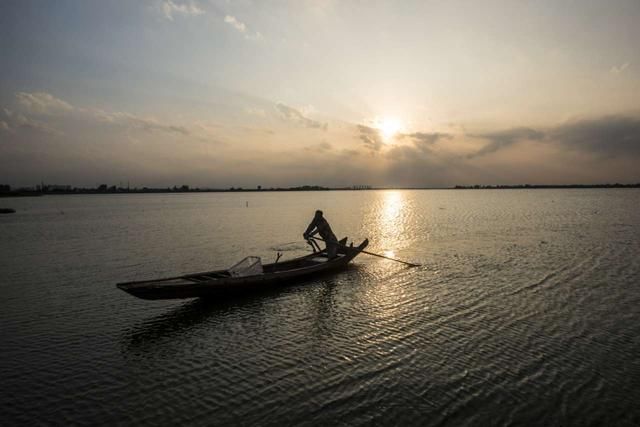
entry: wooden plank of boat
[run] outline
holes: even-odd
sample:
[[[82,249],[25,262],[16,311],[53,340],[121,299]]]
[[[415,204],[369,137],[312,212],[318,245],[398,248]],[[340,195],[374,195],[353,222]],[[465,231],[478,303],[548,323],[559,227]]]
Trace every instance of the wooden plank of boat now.
[[[358,246],[341,246],[336,257],[331,259],[327,258],[326,251],[319,252],[286,261],[263,265],[263,274],[240,277],[232,277],[227,270],[221,270],[150,280],[126,282],[117,284],[118,288],[134,296],[145,299],[174,299],[204,297],[218,297],[233,294],[237,295],[281,285],[312,276],[336,271],[346,267],[348,263],[364,250],[368,244],[367,238]]]

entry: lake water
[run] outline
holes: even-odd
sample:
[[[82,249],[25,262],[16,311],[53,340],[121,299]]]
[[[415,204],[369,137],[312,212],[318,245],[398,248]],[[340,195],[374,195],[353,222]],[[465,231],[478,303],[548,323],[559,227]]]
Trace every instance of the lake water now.
[[[107,195],[52,196],[0,200],[0,205],[18,210],[15,214],[0,216],[0,423],[7,426],[40,424],[141,425],[640,425],[640,190],[578,190],[468,190]],[[337,236],[371,240],[368,250],[423,264],[418,269],[361,254],[348,271],[248,298],[223,301],[144,301],[116,289],[116,282],[224,268],[250,254],[271,263],[278,248],[289,258],[306,253],[300,236],[317,208],[323,209]]]

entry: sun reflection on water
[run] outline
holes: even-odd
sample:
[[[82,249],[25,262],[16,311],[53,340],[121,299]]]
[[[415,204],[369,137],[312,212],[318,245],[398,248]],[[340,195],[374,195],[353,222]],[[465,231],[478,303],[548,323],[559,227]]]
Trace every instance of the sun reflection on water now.
[[[397,221],[399,217],[404,204],[403,194],[399,191],[393,190],[395,191],[389,191],[384,193],[383,200],[383,220],[388,223]]]
[[[396,248],[404,228],[404,222],[403,220],[405,207],[405,198],[403,192],[399,191],[388,191],[383,194],[381,202],[380,212],[377,227],[380,232],[380,242],[375,242],[388,252],[395,253],[393,248]]]
[[[412,212],[414,206],[411,193],[401,190],[389,190],[379,193],[377,199],[366,216],[365,225],[371,233],[371,251],[391,258],[404,259],[407,255],[405,250],[411,247],[415,239],[414,233],[416,216]],[[407,311],[410,306],[407,302],[413,300],[416,289],[413,281],[415,270],[403,268],[403,265],[389,260],[382,260],[378,259],[367,266],[367,273],[371,278],[363,297],[363,303],[368,307],[367,311],[373,322],[381,328],[390,323],[406,321],[410,322],[415,314]],[[396,334],[379,335],[374,332],[367,339],[371,345],[384,346],[394,342],[400,342],[404,339],[400,330]]]

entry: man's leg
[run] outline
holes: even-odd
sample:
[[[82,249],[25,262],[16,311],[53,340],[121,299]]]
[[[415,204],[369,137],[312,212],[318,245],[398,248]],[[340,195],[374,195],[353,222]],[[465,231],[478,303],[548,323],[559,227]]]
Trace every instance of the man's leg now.
[[[327,255],[329,259],[335,258],[337,254],[338,245],[337,242],[328,241],[327,243],[326,241],[327,249]]]

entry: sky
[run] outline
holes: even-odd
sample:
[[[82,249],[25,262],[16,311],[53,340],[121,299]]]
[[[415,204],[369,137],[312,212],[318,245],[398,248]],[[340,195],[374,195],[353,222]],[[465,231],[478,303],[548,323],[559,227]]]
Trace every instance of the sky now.
[[[247,0],[47,1],[0,1],[0,183],[20,187],[44,183],[85,187],[129,182],[132,187],[163,187],[184,184],[202,188],[372,185],[378,187],[448,187],[453,185],[640,183],[640,4],[639,0],[439,1],[251,1]]]

